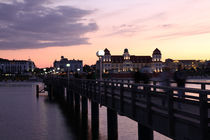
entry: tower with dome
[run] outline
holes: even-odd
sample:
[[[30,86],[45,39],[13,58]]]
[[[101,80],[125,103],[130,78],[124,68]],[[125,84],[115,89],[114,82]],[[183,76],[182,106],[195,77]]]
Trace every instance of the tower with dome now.
[[[154,72],[162,72],[162,69],[163,65],[161,59],[162,57],[161,52],[157,47],[153,52],[152,56],[153,66],[152,67]]]

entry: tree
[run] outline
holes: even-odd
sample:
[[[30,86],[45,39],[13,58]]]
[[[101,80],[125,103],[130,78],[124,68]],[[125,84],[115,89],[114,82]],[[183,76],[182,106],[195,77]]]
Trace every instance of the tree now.
[[[89,73],[87,72],[91,72],[92,71],[90,66],[88,65],[84,65],[83,67],[83,71]]]

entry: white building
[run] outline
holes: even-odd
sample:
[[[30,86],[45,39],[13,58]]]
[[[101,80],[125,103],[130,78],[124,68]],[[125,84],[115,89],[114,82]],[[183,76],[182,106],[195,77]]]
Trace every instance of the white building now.
[[[163,64],[161,60],[162,58],[160,50],[157,48],[153,51],[152,58],[153,64],[153,68],[152,68],[154,72],[162,72]]]
[[[143,68],[151,69],[151,71],[157,72],[161,72],[162,70],[161,52],[157,49],[154,50],[152,56],[140,56],[130,55],[128,49],[124,49],[124,53],[121,55],[111,55],[110,51],[106,48],[104,51],[105,53],[104,57],[102,59],[103,72],[105,73],[112,72],[125,72],[141,70]]]
[[[83,72],[83,61],[81,60],[76,60],[72,59],[74,60],[69,60],[66,58],[63,57],[65,56],[61,56],[61,57],[60,61],[56,61],[55,59],[54,64],[54,68],[58,71],[67,72],[69,68],[70,73],[71,72]],[[67,64],[70,64],[70,66],[68,69]]]
[[[23,74],[29,72],[33,72],[35,68],[35,66],[34,62],[29,59],[30,60],[14,60],[0,59],[0,70],[2,73],[15,74]]]

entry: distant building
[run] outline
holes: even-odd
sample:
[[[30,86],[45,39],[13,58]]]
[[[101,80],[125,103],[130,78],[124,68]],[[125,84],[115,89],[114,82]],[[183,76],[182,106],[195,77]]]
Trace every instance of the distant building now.
[[[173,59],[166,59],[164,65],[164,67],[166,67],[170,68],[171,71],[176,71],[178,67],[178,65],[175,60],[175,63]]]
[[[124,53],[121,55],[111,55],[110,51],[107,48],[104,50],[105,54],[103,58],[102,57],[103,67],[103,72],[106,73],[110,72],[114,73],[119,72],[125,72],[141,70],[141,69],[146,67],[151,69],[151,71],[160,72],[162,71],[162,65],[161,56],[161,52],[157,49],[154,50],[152,57],[150,56],[140,56],[130,55],[128,49],[124,49]],[[97,70],[99,68],[98,64],[97,66]]]
[[[166,59],[165,62],[165,66],[169,67],[171,70],[176,71],[178,67],[178,65],[180,65],[185,69],[189,70],[190,69],[194,69],[201,68],[204,62],[200,60],[178,60]]]
[[[204,64],[204,68],[206,69],[210,69],[210,61],[206,61]]]
[[[76,72],[80,71],[78,72],[83,72],[83,61],[81,60],[76,60],[72,59],[74,60],[69,60],[66,58],[63,57],[65,56],[61,56],[61,57],[60,61],[54,61],[54,67],[57,71],[66,72],[68,71],[67,63],[68,64],[70,64],[69,71],[71,72]]]
[[[152,57],[153,66],[152,64],[153,68],[152,66],[153,71],[158,72],[162,72],[162,69],[163,65],[162,60],[161,62],[162,56],[160,50],[156,48],[153,52]]]
[[[0,59],[0,70],[2,73],[17,74],[23,74],[29,72],[33,72],[35,68],[35,66],[34,62],[29,59],[30,60],[12,60],[4,59]]]

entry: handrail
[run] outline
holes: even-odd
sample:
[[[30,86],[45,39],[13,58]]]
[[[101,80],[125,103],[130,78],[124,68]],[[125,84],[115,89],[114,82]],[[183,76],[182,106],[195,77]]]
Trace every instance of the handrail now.
[[[112,80],[112,81],[101,80],[85,79],[79,79],[73,78],[75,79],[69,79],[72,80],[80,80],[85,81],[96,82],[100,82],[101,84],[106,82],[107,84],[107,82],[111,84],[111,83],[115,83],[117,85],[123,84],[125,86],[126,84],[129,88],[130,85],[130,87],[134,86],[141,87],[139,86],[146,87],[159,89],[166,90],[178,91],[180,90],[186,92],[191,92],[195,94],[197,93],[198,94],[202,94],[207,93],[207,95],[210,95],[210,90],[203,89],[189,88],[174,87],[170,87],[157,85],[151,85],[140,83],[131,83],[117,82]],[[64,77],[60,78],[61,77],[55,79],[69,80],[66,78],[62,78]],[[204,83],[199,83],[202,84]]]
[[[111,81],[109,80],[114,81],[114,80],[121,81],[134,81],[134,79],[130,78],[132,79],[106,79],[105,77],[104,81]],[[210,85],[210,83],[202,82],[193,82],[187,81],[184,83],[189,84],[203,84]],[[149,82],[162,82],[164,81],[158,80],[149,80]],[[170,83],[177,83],[173,80],[170,80]]]
[[[200,129],[205,130],[209,129],[210,119],[208,115],[208,111],[210,108],[210,95],[210,90],[202,89],[190,88],[170,87],[158,85],[152,85],[140,83],[129,83],[113,81],[100,80],[78,79],[69,79],[70,85],[71,90],[74,90],[74,92],[90,98],[90,99],[106,106],[113,109],[126,116],[126,115],[132,119],[135,118],[139,110],[144,111],[146,116],[145,123],[150,126],[152,121],[150,120],[154,113],[168,118],[168,123],[170,127],[169,134],[170,136],[173,132],[173,126],[176,120],[188,123],[199,128]],[[56,83],[66,81],[67,84],[67,78],[53,78],[49,80],[56,84]],[[179,91],[186,93],[180,98],[178,94]],[[130,110],[125,109],[125,104],[128,105]],[[161,105],[161,101],[166,101],[165,105]],[[183,107],[181,110],[179,107],[180,103]],[[194,95],[189,95],[188,93],[192,93]],[[81,92],[82,90],[87,92]],[[61,86],[66,86],[65,84]]]
[[[134,81],[134,79],[108,79],[104,78],[104,79],[100,81],[115,81],[113,80],[117,81],[115,80],[120,81]],[[187,81],[184,83],[189,84],[201,84],[210,85],[210,83],[204,82],[193,82]],[[95,79],[83,79],[81,80],[95,81],[99,81],[101,80]],[[162,82],[164,81],[158,80],[149,80],[149,82]],[[52,78],[67,79],[66,77],[53,77],[52,75]],[[170,83],[177,83],[173,80],[170,80]],[[72,79],[78,79],[76,78],[69,78]]]

